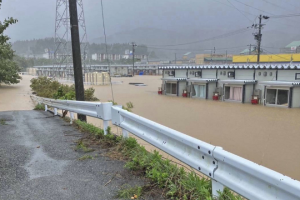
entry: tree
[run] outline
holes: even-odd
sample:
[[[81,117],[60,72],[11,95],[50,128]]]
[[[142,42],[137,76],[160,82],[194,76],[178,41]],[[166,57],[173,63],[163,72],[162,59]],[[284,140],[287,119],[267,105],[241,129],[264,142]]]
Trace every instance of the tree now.
[[[14,56],[14,52],[10,43],[8,42],[10,38],[8,36],[4,35],[4,31],[11,25],[16,23],[17,21],[18,20],[11,18],[7,18],[9,19],[6,19],[2,22],[0,22],[0,83],[10,84],[14,84],[19,83],[19,82],[21,78],[18,73],[20,69],[16,62],[13,60]],[[0,0],[0,8],[1,10],[1,6],[2,0]]]

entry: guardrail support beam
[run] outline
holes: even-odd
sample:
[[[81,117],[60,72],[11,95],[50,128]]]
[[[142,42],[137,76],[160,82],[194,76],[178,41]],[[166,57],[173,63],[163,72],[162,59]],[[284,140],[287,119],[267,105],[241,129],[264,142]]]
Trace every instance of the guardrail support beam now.
[[[222,192],[224,190],[224,186],[220,183],[212,179],[211,178],[212,184],[212,195],[215,199],[215,197],[219,197],[218,191]]]
[[[127,130],[123,129],[122,130],[123,138],[129,138],[129,132]]]
[[[45,111],[49,110],[48,109],[47,105],[45,105]]]
[[[73,121],[74,117],[73,112],[69,112],[70,116],[70,124],[73,124]]]
[[[109,126],[109,121],[103,120],[103,125],[104,135],[107,135],[107,129]]]
[[[54,108],[54,116],[57,116],[57,108]]]

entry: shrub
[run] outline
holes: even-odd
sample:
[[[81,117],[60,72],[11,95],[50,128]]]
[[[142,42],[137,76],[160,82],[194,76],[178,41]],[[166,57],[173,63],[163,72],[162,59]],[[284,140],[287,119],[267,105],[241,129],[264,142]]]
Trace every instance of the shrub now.
[[[35,78],[31,79],[31,84],[30,86],[35,94],[38,96],[42,97],[58,99],[65,100],[76,100],[75,85],[68,85],[62,84],[57,81],[56,81],[51,78],[43,77],[37,77],[39,78]],[[94,96],[95,89],[91,88],[87,88],[89,89],[85,89],[84,93],[85,97],[85,101],[99,101],[99,99]]]

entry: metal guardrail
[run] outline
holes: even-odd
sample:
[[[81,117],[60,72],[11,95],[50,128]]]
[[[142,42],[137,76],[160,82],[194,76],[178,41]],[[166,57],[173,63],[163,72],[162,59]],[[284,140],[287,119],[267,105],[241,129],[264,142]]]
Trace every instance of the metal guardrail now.
[[[122,128],[123,132],[123,137],[128,137],[129,132],[167,153],[200,172],[211,178],[212,182],[212,190],[213,196],[218,196],[218,191],[222,191],[225,186],[248,199],[263,200],[300,200],[300,182],[292,179],[279,173],[238,156],[224,150],[220,147],[214,146],[152,121],[122,109],[121,106],[114,106],[110,103],[99,103],[57,100],[35,97],[37,102],[59,109],[67,110],[81,114],[85,114],[89,116],[105,120],[108,127],[108,121],[111,120],[113,124]]]

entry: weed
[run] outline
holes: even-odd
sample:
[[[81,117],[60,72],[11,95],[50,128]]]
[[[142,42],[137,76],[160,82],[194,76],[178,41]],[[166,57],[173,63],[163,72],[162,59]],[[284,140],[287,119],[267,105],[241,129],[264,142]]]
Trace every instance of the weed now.
[[[0,119],[0,125],[7,125],[5,120],[4,119]]]
[[[134,187],[130,187],[130,186],[126,184],[127,185],[123,185],[121,190],[118,191],[117,198],[135,199],[139,199],[139,197],[141,197],[143,193],[143,187],[138,186]]]
[[[34,110],[44,110],[45,109],[45,105],[41,103],[39,103],[35,106]]]
[[[81,150],[85,152],[85,153],[94,151],[94,150],[87,147],[86,146],[82,141],[79,141],[77,145],[76,150]]]
[[[128,102],[127,101],[126,106],[122,106],[122,109],[127,110],[127,111],[132,112],[132,110],[134,107],[132,102]],[[118,105],[118,103],[111,100],[108,100],[108,102],[112,102],[113,105]]]
[[[163,190],[163,194],[168,198],[175,199],[181,199],[186,200],[188,199],[203,200],[201,199],[210,200],[216,199],[212,195],[212,182],[207,178],[201,177],[193,171],[189,172],[184,169],[184,168],[174,164],[169,160],[163,158],[158,151],[149,152],[133,138],[124,138],[111,134],[111,130],[109,127],[106,131],[110,134],[104,135],[103,130],[85,122],[74,120],[75,124],[79,129],[88,133],[92,136],[92,140],[99,139],[99,144],[106,146],[112,147],[107,155],[116,159],[122,159],[127,160],[125,167],[133,171],[138,172],[151,180],[155,188],[160,188]],[[122,198],[132,198],[135,193],[139,198],[143,193],[143,187],[135,187],[133,188],[124,188],[119,191],[118,196]],[[227,187],[224,191],[220,192],[218,200],[242,200],[243,198],[232,193]],[[79,149],[88,149],[81,140],[79,141],[77,147]]]
[[[83,161],[84,160],[91,159],[95,159],[90,155],[85,155],[81,157],[77,160]]]

